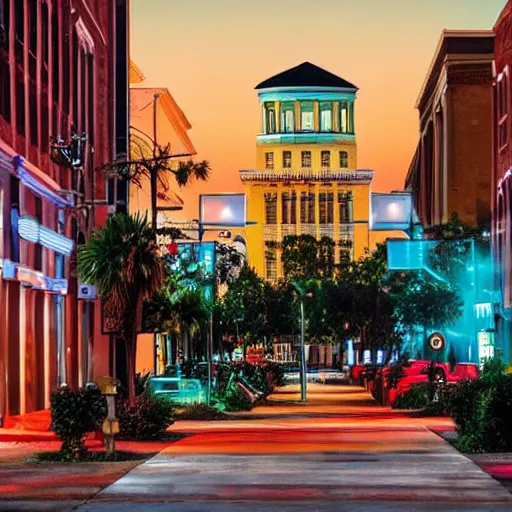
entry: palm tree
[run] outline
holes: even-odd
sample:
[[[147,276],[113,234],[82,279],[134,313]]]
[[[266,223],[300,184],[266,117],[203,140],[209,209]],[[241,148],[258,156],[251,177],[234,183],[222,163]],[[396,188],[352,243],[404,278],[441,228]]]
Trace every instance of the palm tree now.
[[[144,316],[144,322],[145,330],[169,334],[173,338],[179,338],[183,340],[187,337],[192,337],[199,332],[209,318],[210,310],[201,289],[196,289],[184,283],[175,275],[169,276],[165,285],[147,304]]]
[[[155,233],[149,226],[146,216],[136,215],[117,214],[110,217],[102,228],[94,231],[89,241],[78,248],[78,271],[81,279],[88,284],[95,285],[99,296],[104,302],[105,316],[110,331],[117,332],[125,343],[127,367],[127,384],[129,401],[132,406],[135,402],[135,366],[137,335],[141,326],[143,302],[149,299],[162,288],[165,278],[165,268],[156,243]]]

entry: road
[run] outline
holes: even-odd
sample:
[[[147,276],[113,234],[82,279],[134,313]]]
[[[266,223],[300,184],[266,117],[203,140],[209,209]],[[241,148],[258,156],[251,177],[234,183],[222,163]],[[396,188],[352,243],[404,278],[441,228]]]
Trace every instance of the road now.
[[[503,487],[428,428],[442,429],[449,426],[449,419],[415,419],[376,405],[360,388],[309,385],[308,405],[293,403],[299,397],[296,389],[288,387],[272,397],[272,405],[255,409],[238,420],[221,422],[179,422],[172,428],[188,435],[124,476],[77,509],[81,512],[120,511],[183,512],[290,512],[294,511],[323,512],[487,511],[512,511],[512,497]]]

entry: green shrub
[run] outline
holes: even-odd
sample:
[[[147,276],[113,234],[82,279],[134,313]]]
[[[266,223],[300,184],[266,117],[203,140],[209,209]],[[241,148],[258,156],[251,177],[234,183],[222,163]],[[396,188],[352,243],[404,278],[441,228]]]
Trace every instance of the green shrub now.
[[[219,398],[226,411],[231,412],[247,411],[252,409],[252,403],[250,399],[244,391],[240,389],[237,385],[233,385]]]
[[[98,389],[81,389],[73,392],[66,387],[52,394],[51,399],[51,430],[56,433],[63,442],[61,452],[71,459],[76,460],[85,454],[84,439],[86,434],[95,430],[100,426],[107,413],[105,400]]]
[[[429,383],[418,383],[412,385],[410,389],[397,397],[392,407],[396,409],[415,410],[423,409],[431,401],[430,398],[434,396],[436,389],[435,384]]]
[[[494,383],[497,381],[505,374],[506,366],[500,358],[496,357],[497,358],[493,358],[485,360],[483,366],[480,377],[482,381],[486,382],[490,384]]]
[[[128,401],[124,399],[118,401],[116,414],[119,420],[120,428],[120,433],[118,438],[122,439],[137,440],[154,440],[159,438],[174,421],[174,405],[167,399],[156,396],[147,391],[136,397],[136,403],[134,407],[130,407]]]

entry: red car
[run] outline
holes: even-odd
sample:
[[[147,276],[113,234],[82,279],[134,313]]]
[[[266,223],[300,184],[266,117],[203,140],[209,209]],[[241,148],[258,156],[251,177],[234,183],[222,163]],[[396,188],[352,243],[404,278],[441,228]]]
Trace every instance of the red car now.
[[[401,395],[410,389],[413,384],[420,383],[424,383],[429,382],[429,371],[430,361],[420,360],[422,361],[410,361],[411,365],[402,368],[402,376],[397,379],[395,385],[391,385],[387,391],[387,404],[392,405],[396,399],[396,397]],[[479,372],[478,365],[470,363],[457,363],[452,371],[449,363],[441,363],[435,362],[433,370],[433,377],[435,381],[446,383],[452,383],[467,379],[477,379]],[[382,394],[386,397],[386,392]]]

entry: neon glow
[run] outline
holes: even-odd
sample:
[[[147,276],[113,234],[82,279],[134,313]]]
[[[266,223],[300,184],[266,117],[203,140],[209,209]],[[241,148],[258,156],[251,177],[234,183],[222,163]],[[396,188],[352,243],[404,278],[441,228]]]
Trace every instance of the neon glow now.
[[[67,256],[71,254],[73,247],[73,240],[46,227],[39,224],[36,218],[28,216],[21,216],[18,222],[18,233],[21,238],[29,242],[35,243],[39,243],[43,246],[60,254]]]

